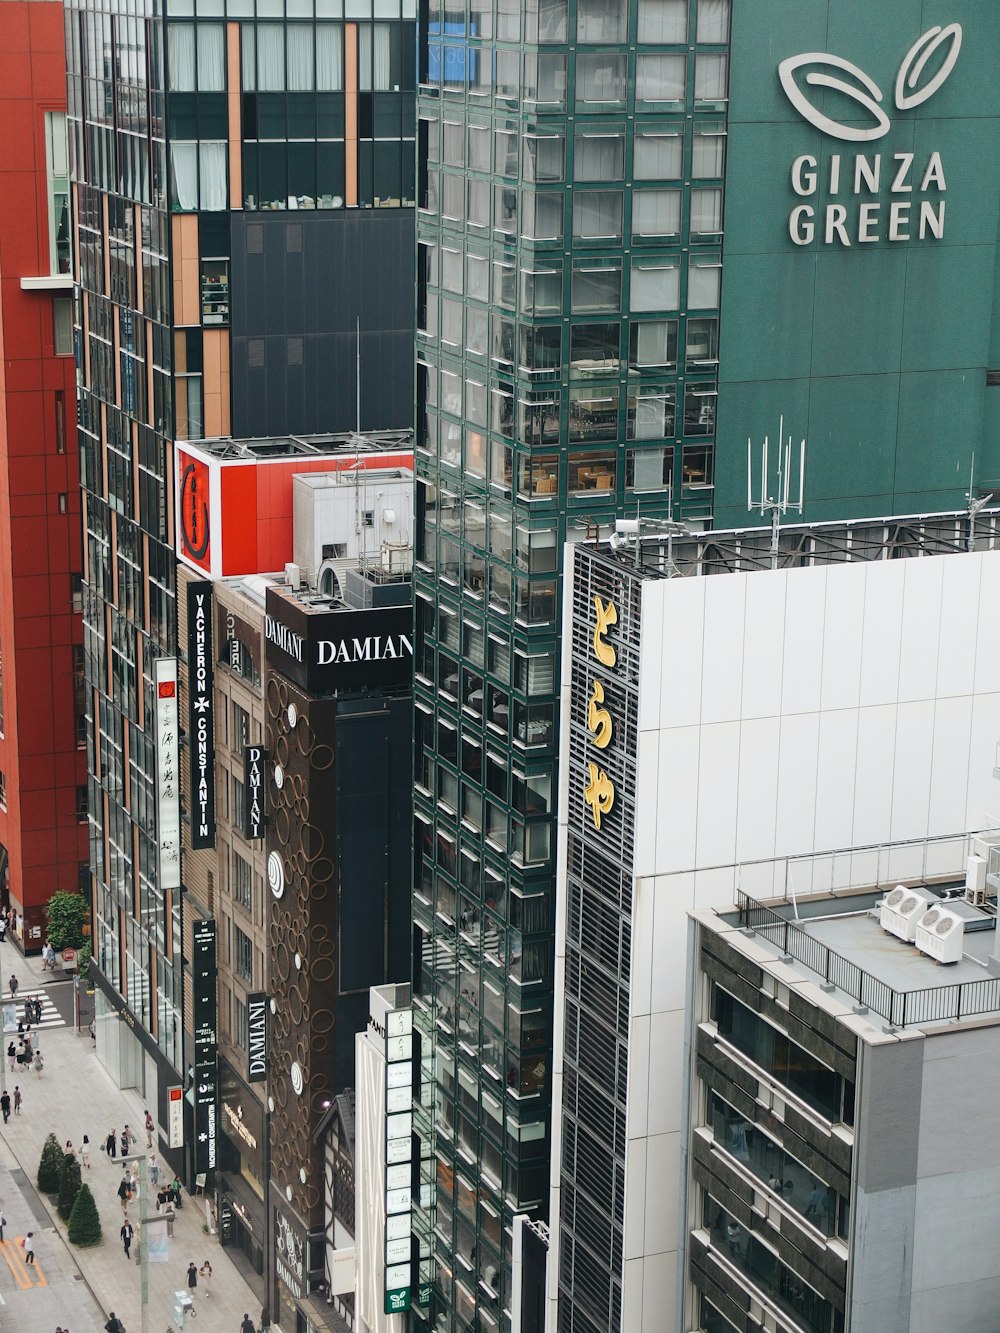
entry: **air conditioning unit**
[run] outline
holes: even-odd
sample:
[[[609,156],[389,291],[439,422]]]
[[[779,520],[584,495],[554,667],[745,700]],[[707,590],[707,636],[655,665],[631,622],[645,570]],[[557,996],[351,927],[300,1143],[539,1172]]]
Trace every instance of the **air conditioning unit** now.
[[[966,866],[965,891],[965,901],[977,906],[981,906],[985,904],[988,895],[987,884],[987,861],[980,856],[972,855],[967,858]]]
[[[897,885],[880,904],[880,924],[883,930],[909,943],[915,940],[918,920],[926,909],[927,905],[936,900],[936,896],[928,889],[921,887],[910,888],[904,885]]]
[[[924,912],[917,925],[916,944],[920,950],[941,964],[958,963],[963,957],[964,923],[962,917],[942,904],[936,904]]]
[[[391,575],[400,575],[408,573],[412,568],[412,560],[413,550],[412,545],[408,542],[395,543],[383,542],[381,548],[381,565],[384,572]]]

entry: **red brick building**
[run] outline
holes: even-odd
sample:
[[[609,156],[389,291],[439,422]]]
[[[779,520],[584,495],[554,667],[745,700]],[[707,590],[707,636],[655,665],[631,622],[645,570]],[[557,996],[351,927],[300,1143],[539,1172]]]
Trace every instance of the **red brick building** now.
[[[63,8],[59,0],[0,0],[0,665],[0,904],[11,903],[24,918],[23,943],[29,952],[40,947],[44,934],[44,906],[54,891],[77,889],[87,857],[86,777],[80,576],[82,567],[79,478],[76,439],[75,370],[65,123],[66,93]]]

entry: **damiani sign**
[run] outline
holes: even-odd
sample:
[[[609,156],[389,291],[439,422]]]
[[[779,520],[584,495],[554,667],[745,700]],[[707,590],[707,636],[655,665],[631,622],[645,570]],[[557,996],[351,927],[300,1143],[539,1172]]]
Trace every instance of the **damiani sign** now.
[[[941,153],[933,151],[918,158],[911,151],[853,156],[833,154],[821,172],[816,154],[797,156],[789,172],[793,193],[811,201],[791,208],[787,230],[794,245],[824,244],[848,247],[886,240],[892,242],[939,240],[944,237],[947,183]],[[807,122],[829,136],[850,143],[871,143],[888,134],[893,125],[883,106],[884,92],[864,70],[838,55],[810,51],[781,61],[777,74],[788,101]],[[912,45],[899,67],[894,86],[894,108],[905,113],[930,99],[948,79],[957,62],[962,40],[961,25],[933,26]],[[830,90],[850,100],[871,119],[868,124],[849,124],[834,119],[812,102],[802,85]],[[799,82],[800,71],[812,67]]]
[[[410,683],[412,669],[412,611],[410,606],[353,610],[309,611],[297,601],[268,588],[266,603],[265,636],[268,663],[311,694],[328,694],[336,690]]]

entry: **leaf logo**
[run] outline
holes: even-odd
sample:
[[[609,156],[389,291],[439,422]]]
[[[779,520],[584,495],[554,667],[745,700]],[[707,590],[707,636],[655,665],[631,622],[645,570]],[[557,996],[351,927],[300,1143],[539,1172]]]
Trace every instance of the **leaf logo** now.
[[[856,65],[839,56],[818,52],[810,52],[784,59],[777,68],[782,88],[792,105],[806,121],[829,135],[849,142],[870,142],[885,136],[892,124],[882,106],[883,94],[876,82]],[[954,23],[945,27],[935,26],[926,31],[913,45],[903,59],[895,82],[894,101],[897,110],[908,110],[925,102],[944,84],[956,65],[962,42],[961,24]],[[800,86],[795,76],[799,70],[808,65],[821,67],[806,74],[803,82],[812,87],[827,87],[840,93],[872,115],[874,123],[866,127],[848,126],[827,116],[815,106]],[[929,60],[941,48],[951,44],[939,68],[922,87],[918,86]],[[848,75],[853,82],[846,81],[842,75]]]

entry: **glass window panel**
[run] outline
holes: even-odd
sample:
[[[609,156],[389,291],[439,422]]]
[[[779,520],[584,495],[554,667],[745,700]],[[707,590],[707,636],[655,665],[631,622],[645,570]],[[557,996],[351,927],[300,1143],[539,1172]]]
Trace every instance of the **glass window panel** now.
[[[616,439],[618,432],[618,416],[619,386],[615,384],[590,384],[583,382],[570,386],[569,421],[569,439],[575,441],[593,439]]]
[[[692,177],[697,178],[721,178],[724,173],[726,135],[721,132],[700,133],[696,132],[693,139],[692,166]]]
[[[564,140],[562,136],[552,135],[545,136],[527,135],[523,139],[524,146],[522,167],[524,180],[528,182],[558,182],[564,179]]]
[[[697,42],[727,42],[729,37],[730,10],[731,0],[698,0],[697,15]]]
[[[171,91],[192,92],[196,90],[195,53],[195,24],[172,22],[167,25],[168,86]]]
[[[488,260],[482,256],[467,254],[466,259],[466,274],[467,294],[480,300],[487,301],[489,276],[488,271]]]
[[[722,189],[691,189],[691,232],[698,234],[720,233],[722,229]]]
[[[626,451],[626,489],[636,491],[651,491],[667,489],[671,483],[673,450],[669,445],[661,448],[648,448]]]
[[[709,435],[714,431],[717,395],[713,388],[698,386],[686,387],[684,401],[683,431],[685,435]]]
[[[630,332],[630,366],[637,368],[649,366],[663,366],[676,364],[678,322],[674,319],[633,323]]]
[[[687,57],[683,55],[662,54],[658,55],[641,55],[636,57],[636,96],[638,101],[655,102],[665,102],[682,101],[685,96]]]
[[[633,217],[632,236],[659,236],[679,234],[681,227],[681,192],[677,190],[643,190],[633,191]]]
[[[688,269],[688,295],[687,304],[689,308],[701,309],[718,307],[720,298],[721,264],[703,265],[691,262]]]
[[[617,321],[608,323],[573,325],[571,329],[570,348],[570,368],[571,378],[594,375],[616,375],[619,369],[620,349],[620,325]]]
[[[566,58],[564,54],[550,53],[526,54],[524,68],[524,98],[528,101],[557,105],[564,105],[566,96]],[[578,81],[579,79],[579,62],[585,57],[578,57]]]
[[[530,315],[547,315],[560,314],[562,309],[562,270],[524,270],[521,276],[521,312]]]
[[[224,33],[222,24],[213,24],[198,23],[197,28],[198,66],[198,91],[223,91],[225,87]]]
[[[561,192],[540,193],[526,192],[522,194],[521,235],[528,239],[545,240],[561,240],[563,233],[563,220],[564,196]]]
[[[617,181],[622,179],[624,174],[624,136],[620,134],[597,134],[577,133],[574,144],[574,158],[573,169],[574,179],[580,181]]]
[[[695,100],[712,101],[724,101],[727,95],[728,56],[723,53],[698,52],[695,59]]]
[[[681,178],[683,171],[683,140],[679,134],[653,133],[637,133],[634,139],[634,152],[633,175],[636,180],[665,180]]]
[[[565,42],[567,35],[567,0],[525,0],[525,20],[526,38],[527,42],[548,43]]]
[[[491,168],[490,150],[491,144],[491,132],[488,126],[470,125],[468,129],[468,167],[478,171],[489,172]]]
[[[343,74],[342,29],[340,25],[320,23],[316,25],[316,86],[319,91],[340,91],[343,87]],[[436,125],[431,128],[436,131]]]
[[[716,363],[718,356],[718,318],[693,318],[689,317],[686,322],[686,367],[689,371],[703,369]]]
[[[627,438],[632,439],[660,439],[672,437],[675,432],[676,393],[673,384],[651,384],[630,387],[627,420]]]
[[[583,239],[617,239],[621,236],[622,222],[623,195],[621,191],[581,191],[573,193],[573,235]],[[679,193],[677,212],[679,221]]]
[[[602,312],[618,312],[621,307],[622,270],[619,266],[604,268],[589,266],[576,266],[573,271],[572,282],[572,309],[574,313]]]
[[[639,0],[638,9],[638,42],[643,43],[651,43],[662,44],[687,42],[687,30],[688,0]]]
[[[624,100],[627,64],[625,54],[611,52],[578,53],[576,69],[576,100],[578,106],[590,103],[621,104]]]
[[[577,0],[577,38],[580,43],[593,44],[616,44],[626,41],[627,7],[623,0]]]
[[[488,181],[473,178],[469,178],[467,192],[467,222],[470,227],[488,228],[490,219],[489,212],[490,195]]]
[[[273,23],[259,23],[257,27],[257,86],[260,91],[283,91],[285,87],[285,28],[283,24]]]
[[[519,52],[501,49],[495,52],[494,92],[496,97],[515,101],[519,99],[521,91]]]
[[[614,489],[617,458],[615,452],[569,452],[568,457],[568,490],[571,494],[586,491],[605,491]]]

